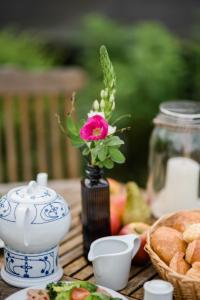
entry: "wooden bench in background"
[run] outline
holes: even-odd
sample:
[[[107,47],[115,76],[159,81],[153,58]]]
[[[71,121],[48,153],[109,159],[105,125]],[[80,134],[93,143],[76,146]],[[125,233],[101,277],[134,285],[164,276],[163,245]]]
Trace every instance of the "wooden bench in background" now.
[[[61,178],[70,178],[79,176],[80,172],[80,161],[77,150],[74,149],[64,134],[60,131],[56,117],[56,113],[60,116],[63,123],[66,114],[70,107],[70,98],[73,92],[78,90],[83,87],[85,80],[85,75],[81,69],[71,68],[73,69],[54,70],[46,72],[38,72],[31,73],[26,71],[4,70],[0,70],[0,182],[21,181],[26,181],[34,178],[38,172],[48,172],[50,178],[56,179]]]

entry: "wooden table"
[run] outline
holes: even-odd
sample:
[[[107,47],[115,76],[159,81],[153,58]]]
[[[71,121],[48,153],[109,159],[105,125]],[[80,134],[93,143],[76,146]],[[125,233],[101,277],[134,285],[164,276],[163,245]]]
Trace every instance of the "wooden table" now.
[[[81,207],[80,202],[80,185],[78,180],[61,180],[57,181],[50,181],[49,186],[56,190],[67,200],[71,207],[72,215],[72,222],[70,232],[66,236],[61,243],[59,252],[61,265],[64,269],[64,279],[71,280],[76,279],[94,281],[94,279],[92,267],[83,256],[83,245],[82,230],[80,218]],[[142,267],[132,266],[129,281],[127,287],[120,292],[130,299],[138,300],[143,299],[143,283],[158,276],[153,266],[150,263]],[[19,290],[19,289],[12,287],[4,282],[0,278],[0,300],[4,300],[6,297]],[[0,184],[0,194],[6,193],[14,184]],[[0,268],[3,263],[3,252],[1,249],[0,256]]]

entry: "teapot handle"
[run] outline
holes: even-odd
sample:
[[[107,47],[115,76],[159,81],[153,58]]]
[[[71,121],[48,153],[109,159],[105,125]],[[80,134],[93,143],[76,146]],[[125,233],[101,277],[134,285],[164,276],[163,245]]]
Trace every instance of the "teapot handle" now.
[[[24,244],[27,248],[29,245],[29,244],[27,236],[27,225],[29,225],[25,223],[27,223],[27,217],[29,213],[30,210],[29,207],[25,206],[19,205],[16,210],[15,212],[16,218],[16,223],[17,229],[18,229],[20,234],[22,234]]]

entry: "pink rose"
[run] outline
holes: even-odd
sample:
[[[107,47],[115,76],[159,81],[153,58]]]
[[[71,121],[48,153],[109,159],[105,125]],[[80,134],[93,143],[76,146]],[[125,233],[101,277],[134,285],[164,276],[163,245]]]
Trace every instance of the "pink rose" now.
[[[101,116],[99,115],[95,115],[91,117],[90,117],[80,130],[80,138],[86,141],[93,141],[105,139],[108,134],[108,125],[107,121]]]

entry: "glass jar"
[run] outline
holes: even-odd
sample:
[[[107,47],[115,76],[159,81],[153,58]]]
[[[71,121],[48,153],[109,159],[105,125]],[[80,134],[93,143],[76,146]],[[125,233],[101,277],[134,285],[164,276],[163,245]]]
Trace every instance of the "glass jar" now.
[[[82,206],[82,217],[83,233],[84,255],[87,258],[91,243],[98,238],[111,235],[110,214],[110,206],[109,185],[108,181],[104,178],[103,173],[103,169],[96,167],[88,165],[86,169],[86,176],[82,179],[81,184]]]
[[[200,158],[200,103],[188,101],[178,101],[174,102],[166,102],[160,105],[160,112],[154,120],[155,127],[150,140],[149,167],[149,175],[147,187],[147,195],[151,205],[152,211],[155,217],[160,217],[164,214],[186,209],[200,208],[199,184]]]

